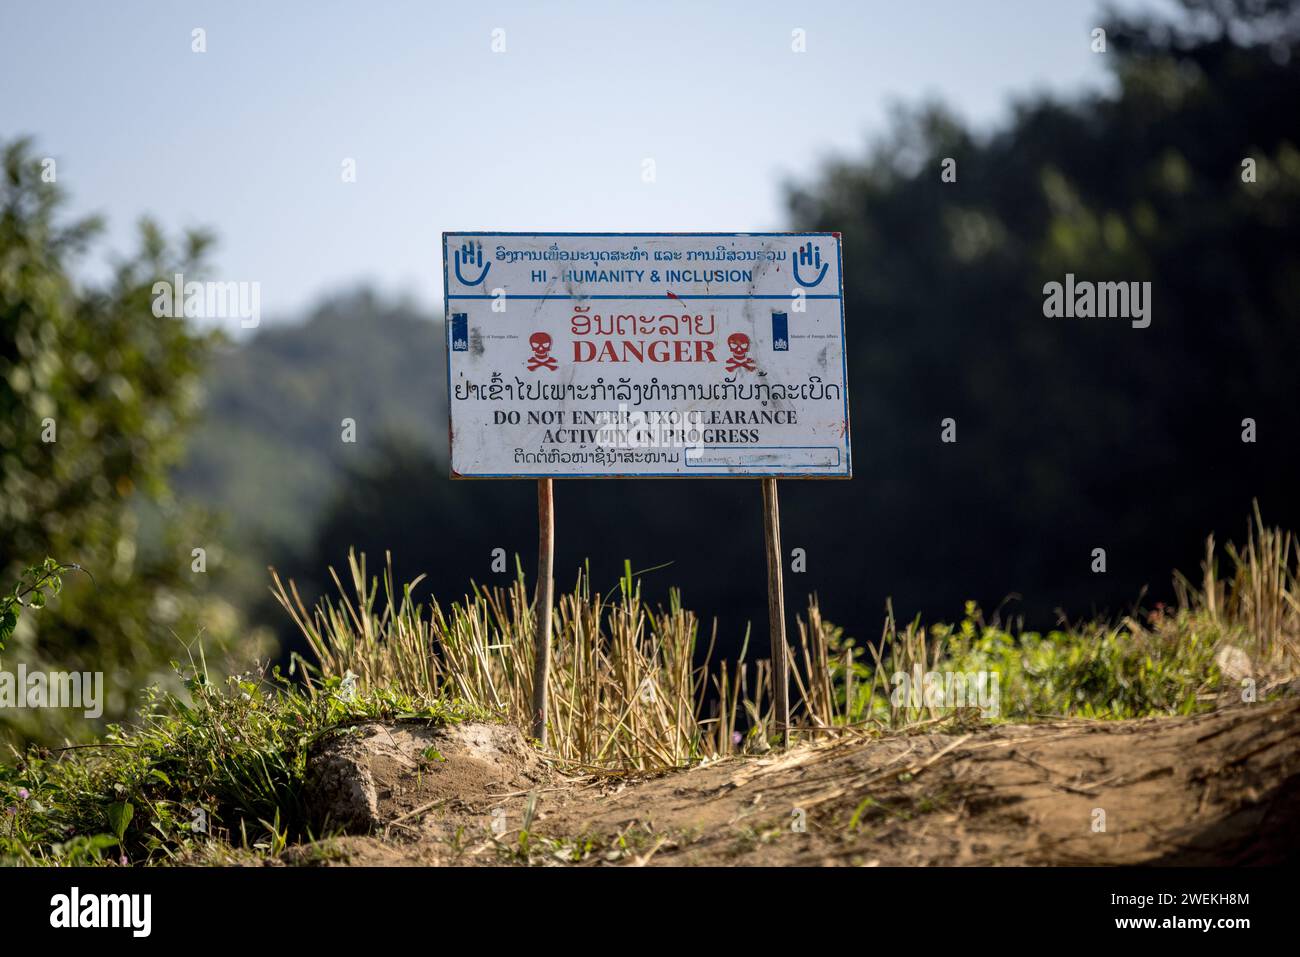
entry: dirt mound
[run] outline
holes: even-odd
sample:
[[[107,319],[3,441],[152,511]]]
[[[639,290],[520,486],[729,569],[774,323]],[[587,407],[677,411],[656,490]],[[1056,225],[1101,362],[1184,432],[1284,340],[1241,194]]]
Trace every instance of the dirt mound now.
[[[844,737],[761,758],[734,758],[652,776],[609,775],[571,779],[546,774],[515,750],[502,767],[446,777],[438,784],[415,785],[416,768],[396,762],[373,778],[398,797],[378,798],[374,837],[348,838],[300,851],[298,860],[364,864],[570,863],[814,865],[1091,864],[1264,864],[1300,860],[1300,699],[1238,706],[1198,716],[1130,721],[1071,721],[976,728],[956,732]],[[376,741],[396,729],[375,727],[368,738],[370,751],[389,752]],[[442,803],[412,814],[434,792]],[[461,760],[493,761],[479,753]]]
[[[514,727],[485,723],[434,725],[423,722],[375,723],[350,726],[319,744],[309,756],[305,800],[315,833],[341,829],[349,833],[369,833],[443,806],[467,808],[509,792],[536,787],[547,779],[547,768]]]

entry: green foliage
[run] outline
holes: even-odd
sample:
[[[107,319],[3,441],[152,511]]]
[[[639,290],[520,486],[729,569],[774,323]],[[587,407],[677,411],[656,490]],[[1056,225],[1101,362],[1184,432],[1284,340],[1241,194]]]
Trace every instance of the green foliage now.
[[[96,744],[54,751],[32,746],[12,764],[0,767],[0,862],[87,864],[100,862],[108,848],[117,848],[114,858],[124,863],[174,862],[200,855],[214,841],[274,855],[289,841],[308,836],[301,794],[308,750],[316,741],[356,720],[414,718],[443,722],[487,716],[452,701],[412,699],[388,690],[360,694],[343,688],[341,679],[326,679],[310,693],[278,675],[241,674],[214,685],[201,665],[180,674],[189,691],[183,696],[151,688],[136,727],[115,726]]]
[[[189,639],[203,629],[210,648],[219,649],[231,631],[231,612],[204,600],[205,577],[190,572],[190,549],[206,539],[197,517],[176,504],[167,481],[194,409],[201,363],[208,342],[181,319],[153,316],[151,288],[157,278],[200,271],[208,237],[194,232],[175,250],[153,223],[141,223],[139,251],[118,261],[110,279],[97,286],[73,278],[75,262],[100,232],[98,220],[62,221],[60,189],[44,180],[27,141],[0,144],[4,167],[0,179],[0,580],[13,580],[36,555],[57,555],[96,572],[96,581],[70,583],[56,612],[17,622],[6,654],[32,668],[105,672],[108,718],[128,715],[138,690],[165,675],[167,661],[178,653],[176,634]],[[65,736],[84,737],[94,730],[65,711],[24,712],[0,711],[0,738],[56,740]],[[160,531],[152,541],[141,531],[144,506]]]
[[[959,623],[937,623],[925,630],[916,619],[900,632],[886,633],[885,652],[876,662],[868,655],[854,656],[852,681],[846,684],[842,652],[851,645],[838,635],[829,639],[832,649],[841,653],[841,662],[832,669],[837,704],[843,709],[847,687],[854,690],[847,712],[849,723],[869,722],[896,728],[955,716],[952,705],[910,704],[895,676],[924,674],[997,675],[999,702],[994,720],[1025,721],[1049,717],[1124,718],[1192,713],[1210,706],[1224,685],[1215,658],[1218,632],[1204,616],[1183,610],[1175,614],[1153,613],[1152,621],[1161,620],[1161,631],[1153,634],[1126,624],[1088,622],[1045,632],[1015,630],[999,622],[986,622],[977,604],[968,601],[965,616]]]
[[[1188,714],[1201,707],[1199,697],[1219,688],[1220,676],[1214,661],[1215,643],[1198,634],[1195,622],[1188,615],[1179,627],[1164,631],[1156,642],[1125,627],[1093,623],[1041,634],[1032,631],[1014,635],[999,625],[984,623],[980,610],[971,602],[960,625],[936,625],[930,630],[936,640],[947,645],[944,667],[959,672],[997,671],[1001,677],[1002,715],[1020,719],[1057,715],[1086,717],[1127,718],[1161,714]]]
[[[21,608],[39,609],[45,607],[48,598],[57,596],[62,588],[62,576],[64,571],[80,568],[71,564],[61,564],[48,556],[42,564],[26,568],[8,595],[0,595],[0,651],[4,650],[5,644],[16,629]]]
[[[1207,541],[1201,586],[1193,587],[1183,575],[1174,576],[1179,603],[1127,616],[1116,623],[1090,621],[1041,633],[987,621],[975,601],[967,602],[962,621],[922,627],[919,617],[900,630],[889,611],[880,645],[861,650],[836,627],[820,620],[815,606],[810,609],[811,630],[826,648],[834,705],[823,709],[845,723],[867,722],[895,728],[954,717],[955,702],[930,703],[908,697],[897,677],[932,674],[998,676],[996,712],[981,717],[1021,721],[1047,717],[1123,718],[1194,713],[1223,700],[1240,700],[1242,678],[1261,697],[1300,673],[1300,543],[1290,534],[1265,525],[1257,507],[1244,548],[1225,546],[1231,574],[1221,578],[1213,535]],[[1233,673],[1224,675],[1223,654]]]

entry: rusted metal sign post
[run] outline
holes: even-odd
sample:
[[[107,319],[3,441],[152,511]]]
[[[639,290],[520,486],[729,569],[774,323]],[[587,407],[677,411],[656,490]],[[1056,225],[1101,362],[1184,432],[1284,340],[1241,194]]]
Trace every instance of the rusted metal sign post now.
[[[553,478],[632,477],[759,478],[762,482],[773,685],[773,722],[784,743],[789,739],[789,657],[786,641],[777,478],[851,478],[840,238],[838,233],[448,233],[443,234],[449,397],[452,431],[451,470],[453,478],[532,478],[538,481],[539,545],[533,715],[533,735],[545,743],[553,593]]]

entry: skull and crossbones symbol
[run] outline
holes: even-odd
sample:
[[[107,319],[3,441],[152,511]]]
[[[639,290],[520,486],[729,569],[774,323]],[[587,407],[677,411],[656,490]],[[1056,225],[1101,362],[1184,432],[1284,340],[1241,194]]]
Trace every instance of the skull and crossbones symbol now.
[[[726,371],[733,372],[742,368],[748,371],[755,371],[756,367],[755,360],[747,354],[751,344],[749,337],[742,333],[735,333],[728,337],[727,342],[731,355],[726,364]]]
[[[553,343],[552,337],[548,334],[543,332],[536,332],[530,336],[529,343],[534,355],[527,360],[527,367],[529,371],[534,371],[540,368],[544,367],[551,371],[555,371],[558,366],[557,360],[549,354]]]

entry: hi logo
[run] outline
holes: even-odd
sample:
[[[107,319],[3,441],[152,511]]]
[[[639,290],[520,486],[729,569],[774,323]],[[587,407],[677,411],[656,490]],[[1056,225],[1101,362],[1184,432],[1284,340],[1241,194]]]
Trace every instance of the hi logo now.
[[[484,264],[481,243],[469,241],[464,243],[454,254],[453,265],[456,278],[465,285],[471,286],[482,284],[490,268],[491,263]],[[462,271],[463,266],[472,274],[474,270],[479,270],[477,278],[469,279]]]
[[[829,267],[829,263],[823,263],[820,254],[820,248],[810,242],[799,248],[794,260],[793,267],[794,279],[803,287],[815,287],[824,279]],[[810,271],[815,272],[815,277],[808,281],[801,273],[801,265]]]

